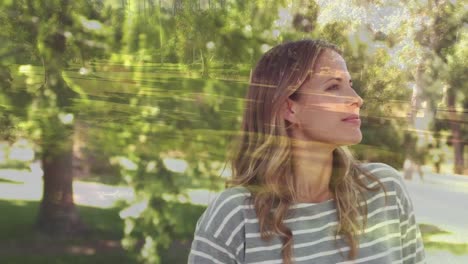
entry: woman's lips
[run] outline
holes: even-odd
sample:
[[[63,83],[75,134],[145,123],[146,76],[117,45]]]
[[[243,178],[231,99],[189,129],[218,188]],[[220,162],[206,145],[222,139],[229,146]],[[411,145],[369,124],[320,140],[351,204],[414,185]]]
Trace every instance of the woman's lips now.
[[[361,121],[358,115],[352,115],[342,120],[343,121],[347,123],[358,125],[362,124],[361,123]]]
[[[352,118],[348,119],[345,119],[341,121],[352,124],[359,125],[361,124],[361,120],[358,118]]]

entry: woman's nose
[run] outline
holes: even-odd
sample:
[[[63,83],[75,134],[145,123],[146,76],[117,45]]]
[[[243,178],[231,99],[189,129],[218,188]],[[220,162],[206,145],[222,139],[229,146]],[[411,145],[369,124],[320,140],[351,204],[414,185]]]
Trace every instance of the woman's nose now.
[[[360,96],[356,94],[356,103],[359,108],[361,108],[364,102],[364,101]]]
[[[351,92],[347,97],[348,100],[347,100],[350,105],[355,105],[359,107],[359,108],[363,106],[364,101],[357,93],[353,88],[350,88]]]

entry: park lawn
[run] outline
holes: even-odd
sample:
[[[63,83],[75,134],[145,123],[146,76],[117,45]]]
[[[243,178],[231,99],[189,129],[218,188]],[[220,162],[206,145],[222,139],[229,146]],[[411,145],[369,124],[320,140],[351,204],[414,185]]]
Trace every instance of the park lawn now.
[[[120,241],[123,236],[123,221],[119,216],[120,206],[105,209],[93,207],[77,205],[80,214],[83,220],[92,230],[87,236],[82,238],[53,240],[36,233],[33,228],[39,206],[39,201],[7,200],[0,199],[0,263],[69,263],[73,264],[84,263],[138,263],[135,256],[121,248]],[[183,224],[179,225],[173,238],[173,242],[168,249],[161,252],[162,263],[186,263],[196,222],[206,207],[197,205],[182,203],[175,203],[172,208],[174,214]],[[464,255],[468,253],[468,244],[460,244],[431,241],[431,236],[448,233],[430,224],[420,224],[426,250],[445,250],[457,255]],[[20,184],[4,180],[3,185]]]
[[[436,226],[429,224],[423,223],[419,224],[425,249],[428,250],[444,250],[450,252],[455,255],[468,255],[468,244],[464,243],[456,243],[448,242],[432,241],[430,237],[434,236],[446,234],[451,234],[448,231],[441,229]]]
[[[59,239],[51,239],[37,233],[33,227],[38,211],[39,201],[0,200],[0,256],[0,263],[45,263],[49,264],[62,263],[78,264],[83,263],[138,263],[135,256],[122,249],[119,243],[123,236],[123,221],[119,216],[119,208],[104,209],[77,205],[79,212],[83,220],[92,230],[86,237],[70,239],[63,238]],[[195,224],[205,207],[186,204],[176,204],[174,210],[183,219],[185,224],[179,229],[173,242],[169,248],[161,253],[162,263],[186,263],[190,247]]]
[[[22,182],[12,181],[12,180],[0,178],[0,183],[16,184],[23,184]]]
[[[70,255],[30,255],[18,256],[20,255],[12,256],[3,256],[0,258],[3,264],[85,264],[98,263],[102,264],[111,263],[137,263],[136,261],[130,258],[124,254],[102,254],[90,256]]]
[[[24,201],[0,200],[0,209],[2,217],[0,217],[0,253],[1,263],[69,263],[73,264],[86,263],[137,263],[135,258],[126,253],[120,246],[120,241],[122,237],[123,223],[118,214],[119,208],[104,209],[82,206],[78,206],[80,214],[87,225],[91,228],[92,232],[81,238],[66,238],[54,239],[46,237],[38,233],[34,229],[34,224],[38,211],[39,205],[39,201]]]

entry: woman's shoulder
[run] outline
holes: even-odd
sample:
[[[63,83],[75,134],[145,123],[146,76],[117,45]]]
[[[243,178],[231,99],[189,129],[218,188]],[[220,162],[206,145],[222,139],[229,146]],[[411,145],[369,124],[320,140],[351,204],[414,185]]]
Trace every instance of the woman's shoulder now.
[[[218,263],[243,263],[244,255],[245,230],[245,221],[244,210],[247,206],[246,198],[250,197],[250,193],[245,187],[232,187],[224,190],[210,203],[199,219],[196,226],[189,263],[201,263],[206,260],[206,256],[209,256],[212,261]],[[202,255],[202,258],[197,258]]]
[[[250,191],[246,188],[242,186],[237,186],[233,187],[227,188],[220,192],[217,196],[213,201],[213,202],[209,204],[208,209],[214,209],[226,211],[231,209],[235,207],[246,205],[246,201],[251,195]]]
[[[250,192],[245,187],[239,186],[228,188],[219,193],[215,199],[210,203],[200,218],[197,224],[197,229],[210,233],[216,237],[225,233],[227,234],[230,229],[237,227],[238,224],[244,222],[244,214],[243,210],[249,207],[247,200],[250,196]]]
[[[393,167],[387,164],[383,163],[362,163],[361,167],[369,172],[373,175],[377,177],[385,186],[390,187],[390,190],[395,191],[399,201],[405,207],[411,206],[412,208],[411,200],[406,184],[403,178],[402,174]]]
[[[235,186],[233,187],[227,188],[220,192],[219,197],[221,199],[229,199],[229,198],[234,196],[237,197],[250,197],[250,192],[246,187],[242,186]]]
[[[401,184],[403,179],[401,173],[398,171],[393,167],[387,164],[374,162],[375,163],[362,163],[359,165],[361,169],[363,169],[378,178],[379,180],[384,181],[390,181],[395,182],[399,184]]]

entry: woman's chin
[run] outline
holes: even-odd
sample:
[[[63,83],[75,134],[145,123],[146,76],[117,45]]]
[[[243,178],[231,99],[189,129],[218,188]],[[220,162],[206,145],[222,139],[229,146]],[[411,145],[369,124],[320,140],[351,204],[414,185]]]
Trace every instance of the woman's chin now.
[[[341,146],[354,145],[359,144],[362,140],[362,135],[356,135],[355,137],[343,139],[338,141],[339,143],[337,144]]]

